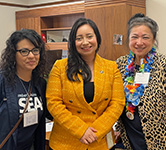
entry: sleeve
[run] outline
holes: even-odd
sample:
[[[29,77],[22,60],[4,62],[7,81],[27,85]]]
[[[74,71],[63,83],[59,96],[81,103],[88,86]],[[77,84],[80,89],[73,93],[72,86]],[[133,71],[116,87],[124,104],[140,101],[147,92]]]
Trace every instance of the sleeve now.
[[[92,125],[97,131],[96,135],[97,135],[99,141],[111,130],[115,122],[117,121],[121,114],[124,108],[125,104],[125,99],[123,83],[121,75],[117,67],[116,62],[115,64],[115,68],[113,76],[112,91],[110,94],[112,95],[112,97],[107,108],[106,109],[100,117],[96,119]],[[110,82],[112,81],[107,81]]]
[[[64,65],[60,59],[58,62],[57,60],[53,67],[49,76],[47,86],[46,94],[47,102],[47,106],[49,111],[55,120],[57,122],[71,134],[77,138],[80,139],[83,135],[86,130],[87,130],[88,126],[86,123],[77,116],[72,114],[66,107],[66,106],[63,102],[62,91],[68,89],[63,89],[62,82],[64,82],[63,80],[67,80],[67,78],[63,79],[62,81],[61,75],[62,76],[66,73],[64,68],[63,70],[62,68]]]

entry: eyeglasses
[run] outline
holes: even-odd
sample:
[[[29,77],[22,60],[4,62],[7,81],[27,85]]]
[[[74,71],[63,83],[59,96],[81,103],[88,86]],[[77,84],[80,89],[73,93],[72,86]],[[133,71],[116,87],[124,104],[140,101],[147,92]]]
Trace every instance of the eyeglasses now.
[[[31,50],[30,50],[26,48],[22,48],[24,49],[17,50],[15,51],[20,52],[21,55],[24,56],[28,56],[30,52],[32,52],[34,56],[35,55],[39,55],[40,51],[40,49],[38,48],[34,48]]]

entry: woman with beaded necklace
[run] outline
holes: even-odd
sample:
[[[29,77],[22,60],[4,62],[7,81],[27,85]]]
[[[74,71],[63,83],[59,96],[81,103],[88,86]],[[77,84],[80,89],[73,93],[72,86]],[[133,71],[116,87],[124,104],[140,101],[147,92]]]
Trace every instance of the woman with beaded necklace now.
[[[156,22],[150,18],[139,13],[133,16],[128,22],[128,39],[130,51],[130,55],[123,56],[117,59],[117,63],[123,79],[124,84],[124,88],[126,100],[126,105],[124,110],[120,118],[116,127],[121,134],[122,141],[127,150],[157,150],[166,148],[166,97],[166,60],[165,56],[156,52],[157,42],[156,38],[158,29],[158,26]]]

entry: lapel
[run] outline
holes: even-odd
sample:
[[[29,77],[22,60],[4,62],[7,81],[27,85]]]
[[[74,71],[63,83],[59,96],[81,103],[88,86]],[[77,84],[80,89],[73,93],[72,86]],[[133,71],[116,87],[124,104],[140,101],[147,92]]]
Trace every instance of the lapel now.
[[[105,70],[104,65],[102,59],[99,55],[96,55],[94,65],[94,95],[93,102],[92,102],[88,104],[85,99],[84,97],[83,84],[84,84],[81,75],[78,75],[78,76],[80,80],[80,82],[72,82],[73,88],[75,92],[75,94],[78,100],[81,103],[87,108],[93,111],[94,110],[93,105],[94,104],[100,100],[100,98],[101,98],[104,86],[105,78]]]
[[[92,103],[93,106],[93,103],[97,102],[101,99],[104,87],[105,80],[106,76],[106,72],[105,65],[103,59],[104,58],[102,58],[98,55],[96,55],[95,63],[94,68],[95,68],[94,71],[94,84],[95,88],[94,99]]]

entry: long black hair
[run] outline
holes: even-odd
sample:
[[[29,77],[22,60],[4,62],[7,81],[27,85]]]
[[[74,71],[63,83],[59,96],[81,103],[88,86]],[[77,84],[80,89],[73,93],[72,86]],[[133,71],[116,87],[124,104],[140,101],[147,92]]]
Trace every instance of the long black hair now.
[[[92,20],[84,18],[79,18],[74,24],[71,30],[69,37],[68,47],[69,51],[67,66],[66,70],[67,76],[70,81],[80,81],[78,77],[78,74],[80,74],[83,78],[85,82],[90,81],[91,77],[91,72],[89,67],[86,63],[81,57],[79,53],[77,51],[75,43],[76,38],[76,34],[79,27],[86,24],[90,25],[94,31],[95,35],[96,35],[97,41],[98,47],[97,45],[96,53],[98,52],[101,42],[101,37],[98,29],[96,25]]]
[[[28,39],[34,46],[40,49],[40,57],[39,62],[37,66],[32,72],[32,77],[33,81],[36,81],[40,78],[38,77],[43,77],[47,75],[46,71],[45,70],[45,61],[46,63],[45,56],[45,44],[40,36],[36,31],[29,29],[21,29],[21,30],[13,32],[9,38],[6,42],[6,47],[3,51],[1,56],[1,60],[0,67],[1,70],[8,82],[13,83],[14,83],[16,75],[16,54],[17,46],[18,42],[19,42],[24,39]]]

